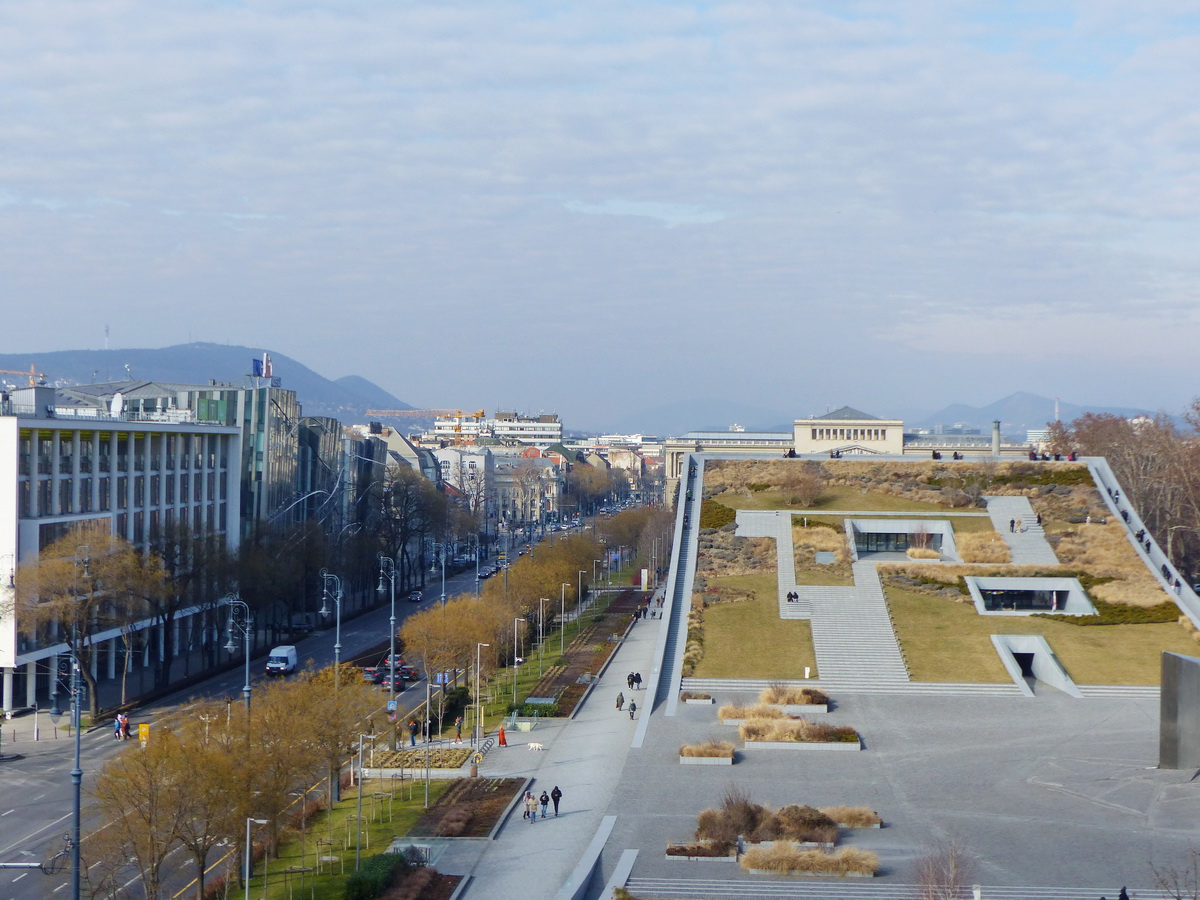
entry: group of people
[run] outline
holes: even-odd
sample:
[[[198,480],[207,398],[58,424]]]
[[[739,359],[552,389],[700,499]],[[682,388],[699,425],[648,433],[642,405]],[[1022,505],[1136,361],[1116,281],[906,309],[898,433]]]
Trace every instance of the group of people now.
[[[120,712],[115,716],[114,723],[114,738],[118,740],[129,740],[129,718],[127,713]]]
[[[799,602],[800,598],[797,591],[792,591],[787,593],[786,598],[788,603],[795,602]]]
[[[625,708],[625,698],[623,692],[619,692],[616,698],[616,709],[619,711]],[[637,703],[632,699],[630,699],[627,709],[628,709],[629,718],[633,720],[637,709]]]
[[[1038,454],[1035,450],[1029,450],[1028,457],[1030,461],[1062,461],[1064,458],[1063,454],[1057,453],[1053,454],[1045,453]],[[1065,459],[1072,462],[1077,461],[1077,452],[1073,451],[1065,455]]]
[[[540,805],[541,818],[547,818],[548,806],[553,803],[555,817],[559,816],[559,805],[563,794],[556,784],[548,794],[544,789],[538,797],[531,791],[526,791],[524,798],[524,807],[523,818],[528,819],[532,824],[538,817],[538,809]]]

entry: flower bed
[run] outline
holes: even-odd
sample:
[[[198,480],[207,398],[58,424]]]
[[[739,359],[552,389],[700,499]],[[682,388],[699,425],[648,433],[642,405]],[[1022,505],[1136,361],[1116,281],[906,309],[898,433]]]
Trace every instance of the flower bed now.
[[[373,769],[425,768],[426,763],[426,750],[419,746],[403,750],[375,752]],[[429,768],[452,769],[462,767],[471,755],[471,749],[466,747],[455,747],[428,750]]]

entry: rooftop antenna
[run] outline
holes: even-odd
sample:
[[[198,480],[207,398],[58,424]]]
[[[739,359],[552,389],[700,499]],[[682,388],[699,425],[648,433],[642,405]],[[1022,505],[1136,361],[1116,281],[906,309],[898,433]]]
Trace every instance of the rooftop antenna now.
[[[106,324],[104,328],[105,339],[105,343],[104,348],[107,351],[109,348],[109,325]]]
[[[1054,422],[1060,422],[1059,398],[1057,396],[1055,399],[1054,414]]]

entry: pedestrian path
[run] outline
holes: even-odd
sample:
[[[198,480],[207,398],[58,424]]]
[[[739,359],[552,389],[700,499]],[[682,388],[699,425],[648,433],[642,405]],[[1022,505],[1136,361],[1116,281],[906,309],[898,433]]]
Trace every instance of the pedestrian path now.
[[[1037,516],[1027,498],[1022,496],[985,496],[988,514],[996,531],[1000,534],[1009,548],[1013,565],[1058,565],[1058,560],[1052,548],[1045,538],[1044,530],[1037,520]],[[1014,530],[1018,521],[1021,530]]]
[[[629,691],[625,682],[628,671],[648,672],[659,632],[666,620],[639,620],[624,638],[614,658],[572,720],[549,720],[529,732],[505,733],[509,747],[491,749],[479,770],[482,777],[530,778],[535,795],[559,785],[563,795],[559,816],[530,823],[514,808],[491,841],[439,842],[434,862],[440,873],[473,876],[461,896],[472,900],[511,897],[527,900],[550,900],[570,878],[585,849],[597,834],[624,768],[635,726],[626,709],[617,711],[614,699],[619,692],[642,708],[647,691]],[[544,750],[530,749],[534,744],[543,744]]]
[[[839,602],[813,603],[811,615],[813,643],[819,677],[830,685],[890,686],[908,684],[909,676],[893,626],[875,565],[867,561],[853,564],[854,586]]]

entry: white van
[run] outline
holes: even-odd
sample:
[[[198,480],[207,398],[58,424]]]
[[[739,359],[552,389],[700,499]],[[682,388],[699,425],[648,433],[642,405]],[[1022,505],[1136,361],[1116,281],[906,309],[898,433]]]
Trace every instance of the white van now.
[[[265,672],[269,675],[285,675],[295,672],[297,667],[297,655],[295,645],[282,645],[271,650],[265,665]]]

